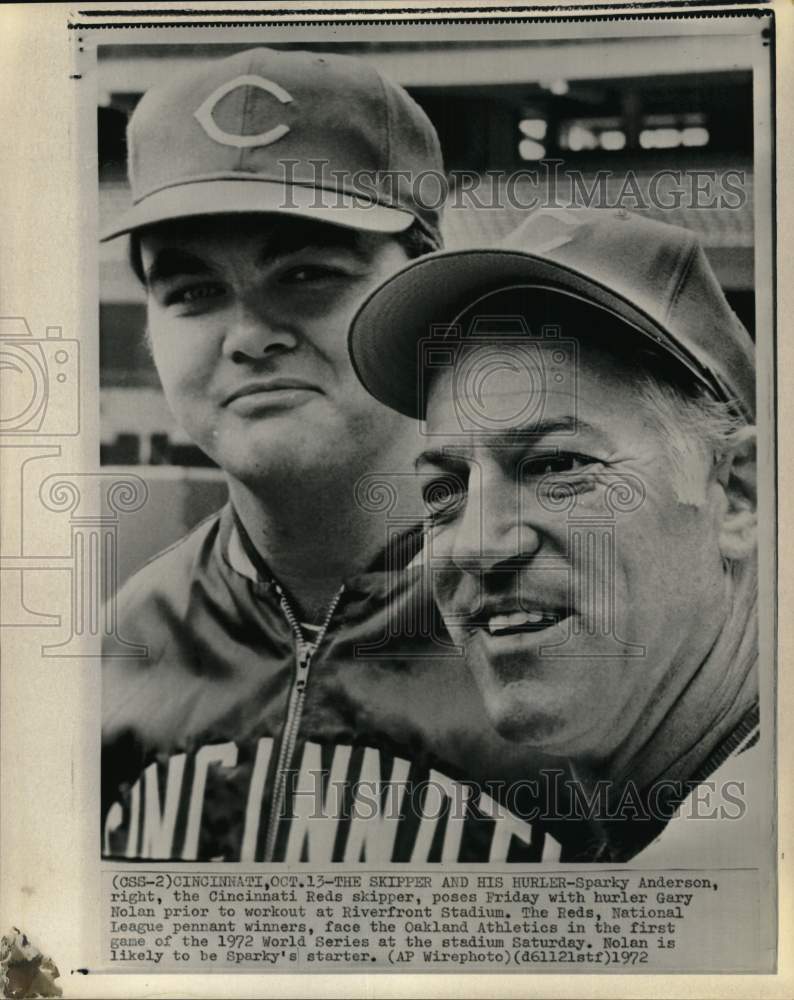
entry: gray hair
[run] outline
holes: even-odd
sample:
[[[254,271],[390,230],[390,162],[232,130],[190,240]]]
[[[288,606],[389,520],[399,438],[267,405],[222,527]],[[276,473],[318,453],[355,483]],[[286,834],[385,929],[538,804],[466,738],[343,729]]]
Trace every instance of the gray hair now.
[[[661,432],[675,475],[674,485],[681,503],[699,504],[703,501],[704,471],[730,451],[747,423],[730,403],[718,400],[704,389],[686,392],[651,374],[644,374],[639,378],[638,392],[640,401],[646,413]]]

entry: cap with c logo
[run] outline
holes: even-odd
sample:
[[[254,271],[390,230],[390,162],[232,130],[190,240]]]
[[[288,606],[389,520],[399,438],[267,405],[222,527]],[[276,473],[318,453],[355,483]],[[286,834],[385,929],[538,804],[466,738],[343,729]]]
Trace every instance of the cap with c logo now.
[[[439,244],[439,210],[423,204],[414,196],[420,185],[412,181],[430,171],[444,171],[437,133],[423,111],[403,89],[382,76],[378,70],[358,58],[320,53],[255,48],[204,64],[143,95],[128,126],[129,175],[134,205],[103,237],[103,241],[163,221],[193,216],[258,212],[292,214],[375,232],[398,233],[417,222],[434,243]]]

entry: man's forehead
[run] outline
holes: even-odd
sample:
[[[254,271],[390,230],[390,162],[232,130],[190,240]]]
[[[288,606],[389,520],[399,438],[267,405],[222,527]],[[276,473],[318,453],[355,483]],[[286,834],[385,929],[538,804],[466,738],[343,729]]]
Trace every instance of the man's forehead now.
[[[527,405],[549,401],[556,409],[567,406],[575,408],[576,394],[576,373],[571,366],[554,362],[554,371],[548,370],[552,352],[536,342],[513,344],[495,341],[476,345],[460,344],[454,349],[454,360],[432,372],[432,377],[425,386],[428,401],[427,423],[445,429],[454,430],[455,420],[449,420],[460,411],[478,412],[505,426],[529,422],[520,419]],[[515,421],[509,418],[515,413]]]
[[[599,426],[607,432],[616,419],[625,414],[627,401],[633,403],[636,392],[635,378],[610,355],[596,348],[564,352],[559,346],[528,338],[524,343],[461,345],[453,363],[439,369],[424,390],[427,394],[426,430],[430,435],[467,433],[491,437],[506,432],[519,432],[528,436],[551,433],[574,433]]]

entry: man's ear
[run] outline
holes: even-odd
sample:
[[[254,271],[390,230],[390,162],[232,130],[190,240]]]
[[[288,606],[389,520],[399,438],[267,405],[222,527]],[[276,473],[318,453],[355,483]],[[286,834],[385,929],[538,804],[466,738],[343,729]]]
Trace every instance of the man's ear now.
[[[755,551],[757,534],[756,438],[755,426],[745,426],[733,436],[731,445],[721,458],[717,467],[717,478],[723,488],[726,501],[719,533],[720,550],[725,559],[734,560],[746,559]]]

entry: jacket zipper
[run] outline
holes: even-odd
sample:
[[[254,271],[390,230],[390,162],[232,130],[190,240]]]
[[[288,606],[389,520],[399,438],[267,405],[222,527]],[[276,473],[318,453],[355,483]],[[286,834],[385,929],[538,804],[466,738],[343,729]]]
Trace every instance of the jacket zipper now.
[[[305,640],[296,616],[281,587],[276,582],[275,589],[279,596],[281,609],[293,633],[296,651],[296,667],[291,687],[278,761],[265,841],[264,862],[272,862],[280,816],[286,793],[286,782],[296,742],[304,705],[309,672],[313,656],[318,650],[325,636],[344,590],[344,585],[340,587],[329,606],[315,642],[311,645]]]

